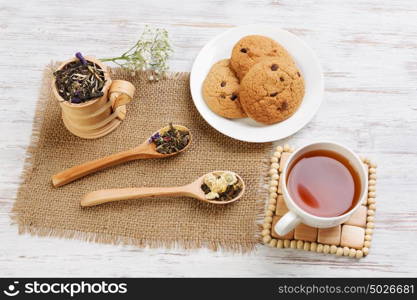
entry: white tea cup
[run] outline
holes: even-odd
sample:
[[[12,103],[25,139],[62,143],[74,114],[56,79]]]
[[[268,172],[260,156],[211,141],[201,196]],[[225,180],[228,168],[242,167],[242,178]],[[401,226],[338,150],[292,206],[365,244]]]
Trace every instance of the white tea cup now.
[[[291,154],[287,161],[281,174],[282,178],[282,191],[285,202],[289,211],[277,222],[274,229],[278,234],[282,236],[288,233],[301,223],[314,227],[321,228],[327,228],[336,226],[343,223],[348,220],[353,213],[361,206],[367,196],[368,176],[364,165],[358,156],[350,149],[337,143],[331,142],[315,142],[302,147]],[[319,217],[307,212],[298,206],[291,197],[287,188],[287,176],[294,162],[296,162],[299,157],[308,152],[316,150],[325,150],[337,153],[347,159],[347,160],[351,166],[358,174],[361,188],[357,202],[351,209],[342,215],[333,217]]]

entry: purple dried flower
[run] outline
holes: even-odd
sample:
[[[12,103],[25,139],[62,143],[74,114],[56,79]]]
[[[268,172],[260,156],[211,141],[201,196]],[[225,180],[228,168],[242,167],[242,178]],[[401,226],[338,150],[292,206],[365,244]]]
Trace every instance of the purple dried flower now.
[[[150,137],[149,142],[150,143],[151,143],[161,138],[161,136],[159,132],[155,133],[154,135]]]
[[[84,66],[85,64],[86,66],[87,62],[86,60],[80,52],[78,52],[75,54],[76,58],[78,58]]]

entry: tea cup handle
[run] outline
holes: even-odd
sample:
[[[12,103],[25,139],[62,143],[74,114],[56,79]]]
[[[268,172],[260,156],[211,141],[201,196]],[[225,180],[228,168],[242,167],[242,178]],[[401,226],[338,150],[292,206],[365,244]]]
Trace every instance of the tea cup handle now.
[[[295,228],[295,227],[301,223],[301,218],[291,211],[290,211],[284,215],[276,224],[274,229],[276,233],[277,233],[281,236],[285,235]]]
[[[109,99],[112,103],[113,110],[120,106],[125,105],[130,102],[133,98],[135,90],[135,88],[133,84],[127,81],[123,80],[113,80],[109,90]]]

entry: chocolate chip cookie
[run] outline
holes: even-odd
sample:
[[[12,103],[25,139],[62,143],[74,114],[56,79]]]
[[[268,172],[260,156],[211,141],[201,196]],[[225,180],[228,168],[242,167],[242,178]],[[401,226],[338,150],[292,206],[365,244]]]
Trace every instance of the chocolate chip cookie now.
[[[234,47],[232,51],[231,60],[231,66],[234,71],[239,79],[242,80],[245,75],[249,70],[249,69],[263,58],[266,57],[280,57],[292,62],[292,59],[289,53],[280,45],[275,41],[267,37],[259,35],[250,35],[244,37],[237,42]]]
[[[232,119],[246,117],[239,100],[239,88],[240,86],[239,81],[230,67],[230,59],[224,59],[214,64],[210,70],[203,84],[203,96],[207,104],[212,111],[221,116]]]
[[[265,58],[253,66],[246,75],[241,82],[240,91],[240,100],[243,108],[249,117],[263,124],[273,124],[284,120],[293,115],[301,104],[305,91],[304,82],[300,70],[296,67],[294,63],[290,63],[285,59],[276,57],[274,58]]]

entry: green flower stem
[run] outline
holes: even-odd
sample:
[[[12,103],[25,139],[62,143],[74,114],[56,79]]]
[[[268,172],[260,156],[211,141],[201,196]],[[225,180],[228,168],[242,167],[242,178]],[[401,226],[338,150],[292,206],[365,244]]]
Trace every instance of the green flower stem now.
[[[124,56],[119,56],[121,57],[107,58],[101,58],[100,61],[106,62],[111,61],[113,62],[117,60],[122,60],[127,58]]]
[[[101,61],[106,62],[112,61],[123,68],[129,69],[133,72],[140,71],[150,71],[149,80],[158,80],[165,75],[169,67],[167,61],[172,52],[167,31],[163,29],[152,29],[146,26],[139,40],[135,44],[135,45],[118,57],[101,59]]]

